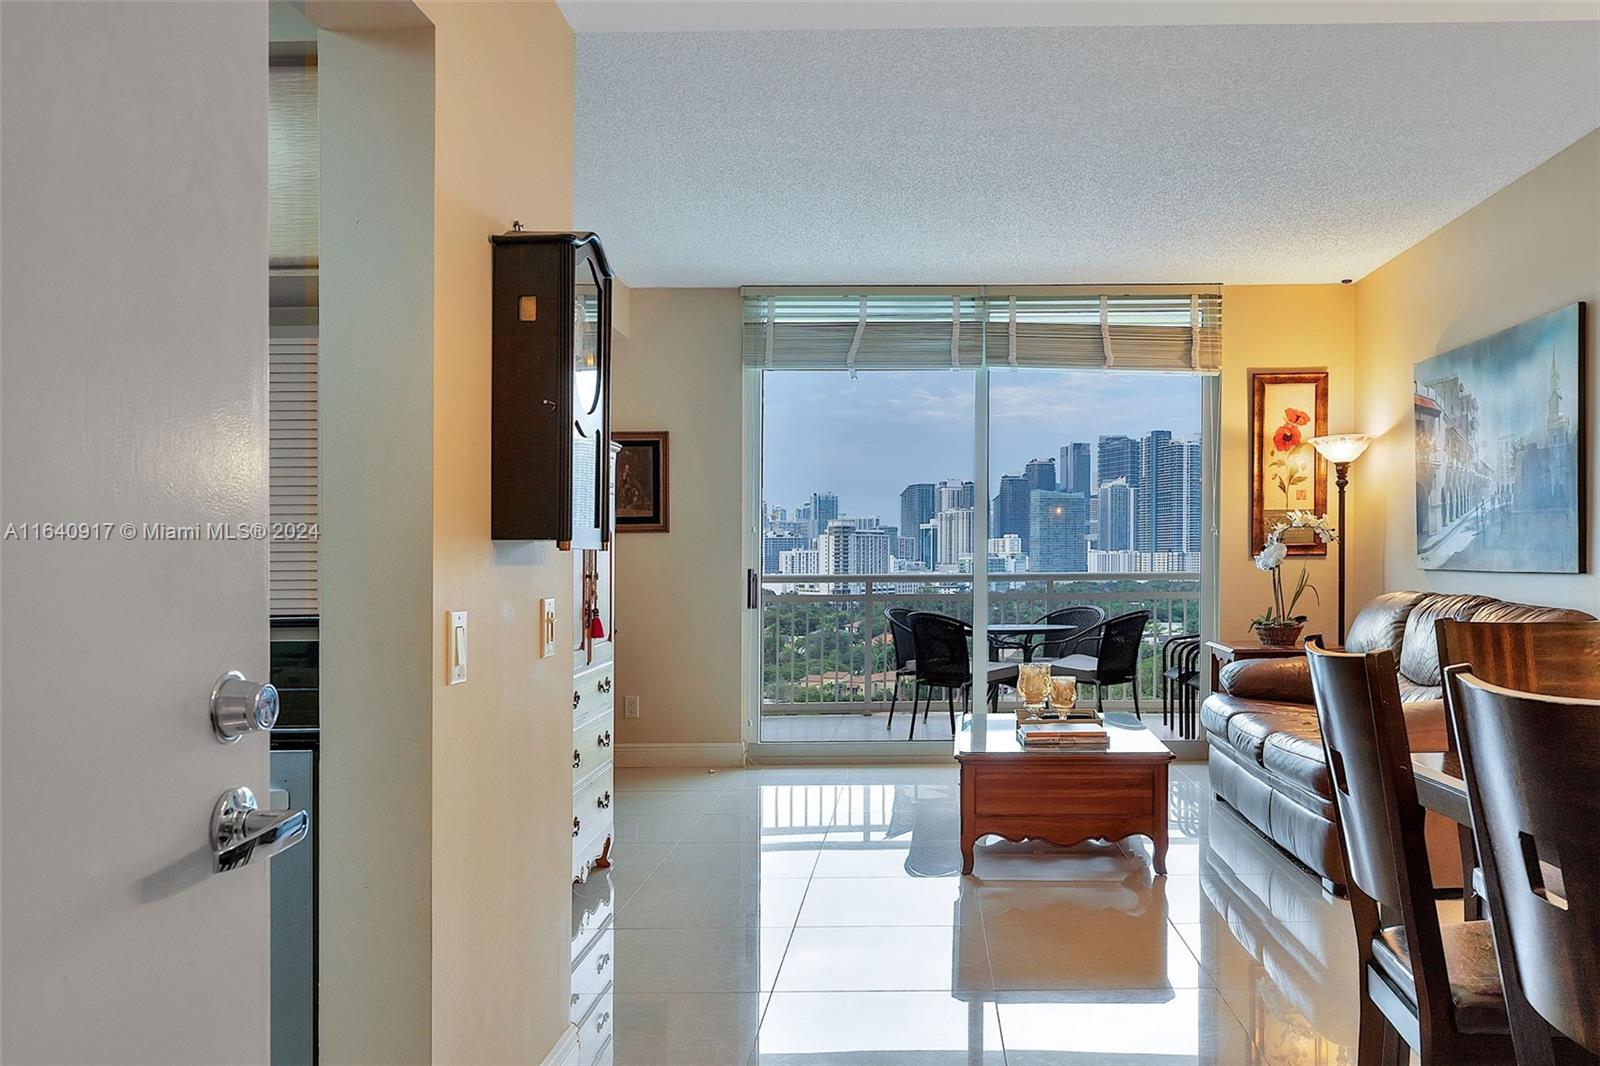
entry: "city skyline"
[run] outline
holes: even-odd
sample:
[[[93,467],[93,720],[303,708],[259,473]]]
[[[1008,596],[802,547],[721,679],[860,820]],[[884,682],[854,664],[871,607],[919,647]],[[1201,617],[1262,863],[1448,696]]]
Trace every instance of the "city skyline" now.
[[[764,375],[763,501],[792,510],[818,491],[838,496],[840,515],[876,515],[884,525],[900,526],[900,494],[907,484],[973,480],[974,376],[971,371],[864,371],[853,379],[843,372],[773,371]],[[1191,376],[1085,371],[995,369],[990,376],[991,499],[1006,474],[1022,476],[1029,460],[1055,460],[1057,483],[1064,482],[1060,451],[1078,442],[1093,447],[1101,436],[1125,436],[1137,441],[1156,428],[1169,431],[1175,441],[1200,437],[1199,381]]]

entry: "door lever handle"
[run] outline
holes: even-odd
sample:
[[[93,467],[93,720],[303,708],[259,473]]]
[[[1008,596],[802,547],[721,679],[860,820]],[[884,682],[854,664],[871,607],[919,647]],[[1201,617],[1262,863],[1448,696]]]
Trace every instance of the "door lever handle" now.
[[[267,859],[299,843],[309,833],[310,819],[308,811],[260,811],[254,794],[249,788],[241,787],[224,792],[216,803],[211,819],[211,841],[216,872],[221,873],[247,865],[253,858]]]

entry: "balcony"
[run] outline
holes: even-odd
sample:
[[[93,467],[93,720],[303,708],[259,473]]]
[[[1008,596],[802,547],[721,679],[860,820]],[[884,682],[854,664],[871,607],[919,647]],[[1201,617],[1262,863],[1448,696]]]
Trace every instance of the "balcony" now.
[[[888,711],[894,680],[892,643],[883,610],[896,605],[972,620],[972,577],[963,574],[783,575],[762,577],[762,740],[885,740],[884,717]],[[1153,726],[1160,721],[1162,644],[1171,637],[1199,631],[1199,574],[1138,572],[1117,574],[1029,573],[990,575],[989,623],[1030,622],[1047,613],[1074,604],[1096,604],[1110,616],[1142,608],[1152,612],[1140,653],[1139,700]],[[899,710],[908,707],[909,686],[903,683]],[[1131,699],[1107,700],[1107,706],[1131,707]],[[1014,704],[1010,689],[1002,693],[1002,707]],[[856,716],[853,722],[835,716]]]

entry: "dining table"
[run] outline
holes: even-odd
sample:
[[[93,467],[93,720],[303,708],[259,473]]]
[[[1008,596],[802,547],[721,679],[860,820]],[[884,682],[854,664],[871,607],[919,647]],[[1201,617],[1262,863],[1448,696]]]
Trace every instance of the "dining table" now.
[[[1036,646],[1065,638],[1081,628],[1076,626],[1042,622],[1026,623],[999,623],[989,625],[987,629],[992,647],[997,645],[1019,647],[1023,654],[1023,662],[1033,662]],[[1002,638],[1021,638],[1021,644],[1010,643]],[[1003,641],[996,641],[997,636]]]
[[[1475,887],[1478,862],[1467,788],[1457,753],[1449,751],[1417,754],[1412,755],[1413,773],[1419,805],[1448,819],[1458,825],[1462,873],[1463,920],[1475,920],[1483,917],[1483,904],[1481,894]]]

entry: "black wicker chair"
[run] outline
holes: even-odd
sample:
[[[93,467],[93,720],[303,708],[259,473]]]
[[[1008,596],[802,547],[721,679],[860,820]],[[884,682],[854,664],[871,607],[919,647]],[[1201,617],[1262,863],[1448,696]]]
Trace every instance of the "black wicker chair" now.
[[[1078,640],[1106,620],[1106,613],[1101,607],[1089,605],[1074,605],[1051,612],[1038,620],[1044,624],[1072,626],[1074,631],[1059,638],[1045,640],[1036,651],[1034,658],[1041,661],[1062,658],[1076,650],[1075,646]]]
[[[963,620],[932,612],[912,612],[908,618],[915,650],[913,709],[908,739],[914,739],[917,700],[925,687],[930,708],[935,689],[944,689],[947,696],[952,734],[956,732],[955,699],[957,692],[969,700],[972,680],[969,641],[973,628]]]
[[[1139,700],[1137,672],[1144,631],[1151,617],[1148,610],[1139,610],[1111,618],[1072,639],[1072,654],[1051,661],[1053,674],[1074,677],[1081,684],[1091,684],[1095,687],[1097,710],[1103,712],[1103,691],[1109,685],[1132,684],[1135,715],[1142,717]]]
[[[886,729],[891,729],[898,698],[900,684],[905,679],[915,677],[915,647],[914,636],[907,620],[912,611],[905,607],[888,607],[883,612],[890,629],[895,660],[894,678],[890,708]],[[912,713],[915,714],[915,697]]]

